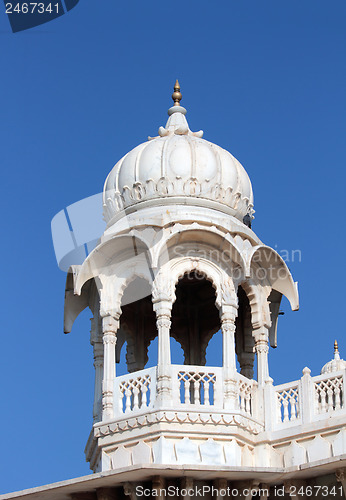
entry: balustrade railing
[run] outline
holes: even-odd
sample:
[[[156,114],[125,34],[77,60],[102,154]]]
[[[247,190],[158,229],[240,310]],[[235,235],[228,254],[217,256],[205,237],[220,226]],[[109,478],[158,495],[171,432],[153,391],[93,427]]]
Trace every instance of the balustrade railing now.
[[[276,421],[278,426],[288,425],[297,420],[301,420],[306,423],[319,420],[327,413],[337,412],[345,407],[345,371],[329,373],[313,377],[310,376],[309,369],[302,378],[298,381],[280,385],[273,388],[275,396],[276,412]]]
[[[300,409],[299,405],[300,401],[300,392],[299,388],[300,384],[299,381],[295,381],[287,384],[282,384],[275,387],[275,392],[276,414],[278,423],[283,423],[292,422],[296,420],[300,415]]]
[[[316,415],[339,410],[344,407],[344,375],[343,371],[338,373],[330,374],[326,374],[313,378],[314,402],[314,408]]]
[[[156,367],[153,367],[122,376],[115,379],[115,393],[117,396],[117,406],[115,409],[115,414],[127,414],[131,412],[142,411],[152,407],[155,399],[156,391]]]
[[[251,380],[242,375],[237,372],[238,388],[238,394],[239,410],[240,410],[252,416],[253,416],[254,412],[254,408],[255,392],[257,384],[254,380]]]
[[[275,386],[266,386],[264,403],[271,406],[270,410],[262,414],[274,416],[265,423],[271,428],[279,428],[320,420],[325,414],[338,411],[345,408],[345,371],[326,374],[311,378],[309,369],[305,369],[301,380]],[[219,412],[231,408],[238,412],[244,413],[253,418],[262,420],[261,415],[257,415],[258,401],[264,394],[258,389],[257,382],[235,373],[235,394],[233,398],[234,404],[230,406],[226,402],[223,375],[223,369],[219,367],[207,367],[183,365],[171,365],[169,369],[172,393],[172,408],[177,409],[211,409]],[[146,411],[154,407],[157,389],[156,384],[156,366],[119,377],[115,378],[115,398],[114,409],[115,415],[120,415]]]
[[[217,367],[205,367],[185,365],[172,365],[172,376],[174,385],[173,389],[175,404],[181,405],[212,406],[218,406],[222,405],[222,369]]]

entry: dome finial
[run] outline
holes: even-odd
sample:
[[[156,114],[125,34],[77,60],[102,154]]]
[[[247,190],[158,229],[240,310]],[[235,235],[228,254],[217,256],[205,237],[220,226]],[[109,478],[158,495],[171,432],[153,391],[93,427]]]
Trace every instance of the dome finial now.
[[[180,91],[180,85],[177,78],[174,87],[174,91],[172,95],[172,98],[174,102],[174,106],[180,106],[180,102],[182,98],[182,95]]]
[[[338,344],[337,340],[335,340],[334,345],[334,359],[336,360],[340,360],[340,356],[338,348]]]
[[[334,345],[334,354],[338,353],[339,352],[338,349],[338,344],[337,340],[335,340]]]

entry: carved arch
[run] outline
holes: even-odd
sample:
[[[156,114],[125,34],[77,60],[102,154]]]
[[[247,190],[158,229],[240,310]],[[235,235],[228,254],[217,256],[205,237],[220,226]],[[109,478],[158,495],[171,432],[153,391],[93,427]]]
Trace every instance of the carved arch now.
[[[237,303],[236,291],[232,280],[227,273],[214,263],[203,258],[191,257],[183,257],[176,261],[170,261],[163,266],[154,283],[157,283],[160,279],[162,283],[167,283],[167,286],[170,291],[169,294],[170,299],[173,303],[175,299],[174,290],[178,281],[184,274],[196,271],[206,277],[206,279],[210,281],[216,292],[216,306],[220,309],[223,304],[236,305]],[[159,284],[155,289],[160,290]]]

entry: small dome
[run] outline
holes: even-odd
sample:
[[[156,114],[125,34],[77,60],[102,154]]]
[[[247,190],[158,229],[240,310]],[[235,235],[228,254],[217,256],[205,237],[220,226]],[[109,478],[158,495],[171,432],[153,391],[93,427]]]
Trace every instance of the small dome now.
[[[324,365],[321,371],[321,374],[330,373],[345,369],[346,367],[346,361],[340,358],[337,341],[335,339],[334,346],[334,358],[330,361]]]
[[[136,204],[151,200],[152,204],[164,205],[169,200],[179,203],[178,198],[184,198],[183,204],[189,204],[186,198],[195,199],[190,203],[203,205],[206,199],[217,203],[219,208],[227,205],[227,212],[242,221],[247,214],[253,219],[253,194],[250,180],[243,166],[226,150],[202,138],[203,132],[191,132],[185,117],[186,111],[176,100],[174,106],[168,110],[169,118],[165,127],[159,127],[158,137],[151,138],[128,153],[116,164],[106,179],[103,196],[104,216],[107,223],[121,210]]]

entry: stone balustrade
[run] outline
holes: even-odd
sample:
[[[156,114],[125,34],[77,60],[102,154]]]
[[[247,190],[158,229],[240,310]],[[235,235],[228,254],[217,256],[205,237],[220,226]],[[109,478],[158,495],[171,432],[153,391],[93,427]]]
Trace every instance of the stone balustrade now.
[[[303,376],[300,380],[272,387],[272,393],[275,403],[275,423],[274,428],[281,429],[288,426],[297,425],[302,423],[307,424],[321,420],[334,415],[337,416],[345,411],[346,375],[346,370],[311,377],[309,369],[305,368],[303,372]]]
[[[309,369],[304,369],[303,376],[300,380],[274,386],[269,382],[265,388],[268,397],[264,396],[263,389],[256,382],[236,373],[234,377],[235,397],[234,410],[226,409],[227,413],[236,413],[253,418],[270,430],[276,430],[317,421],[333,414],[337,415],[345,409],[346,375],[344,370],[338,372],[311,377]],[[224,373],[221,367],[192,366],[188,365],[171,365],[168,371],[172,386],[172,399],[169,406],[173,409],[183,411],[200,411],[225,412],[225,404]],[[114,415],[116,420],[128,414],[138,415],[149,411],[162,409],[162,403],[156,399],[157,389],[157,367],[152,367],[129,374],[117,377],[114,383]],[[271,407],[261,412],[262,405]]]
[[[187,464],[227,464],[236,466],[293,467],[322,460],[328,460],[335,456],[346,456],[345,399],[346,369],[312,377],[306,367],[300,380],[274,386],[269,376],[263,385],[236,372],[232,374],[221,367],[181,365],[166,365],[165,370],[165,382],[171,397],[164,399],[159,396],[158,366],[115,377],[113,388],[113,416],[95,423],[86,447],[87,458],[96,472],[138,463]]]

